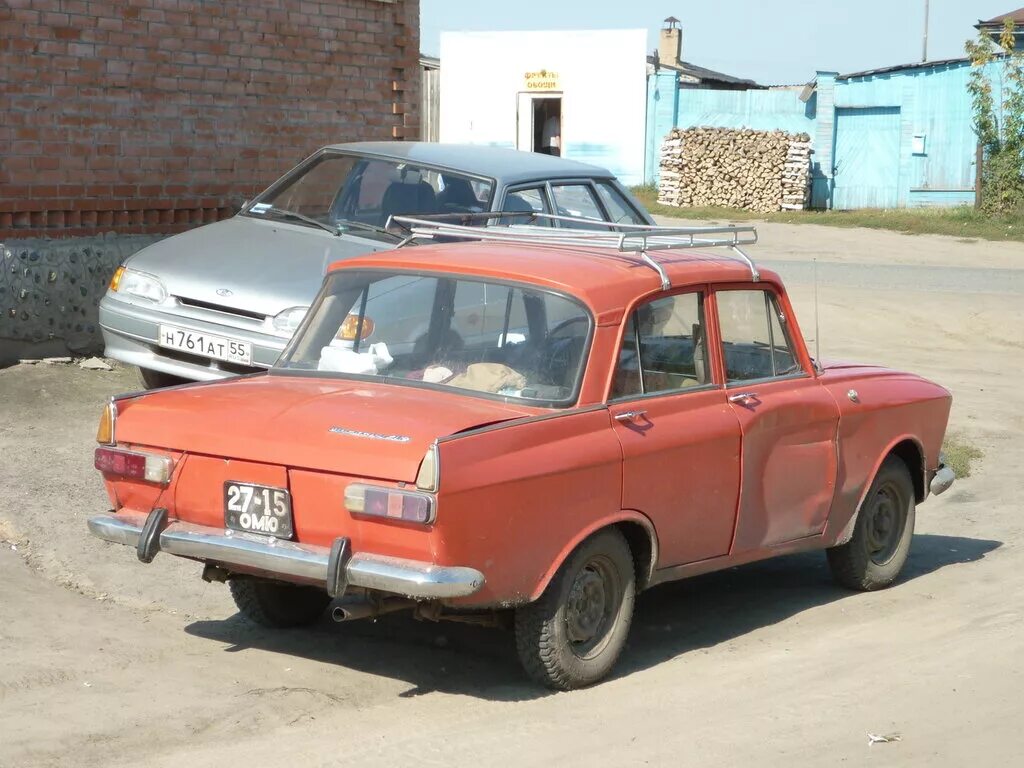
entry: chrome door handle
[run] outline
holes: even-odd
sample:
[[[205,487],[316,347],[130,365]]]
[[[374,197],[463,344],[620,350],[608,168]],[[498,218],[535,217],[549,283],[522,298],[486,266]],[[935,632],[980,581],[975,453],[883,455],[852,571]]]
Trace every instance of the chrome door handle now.
[[[742,403],[750,400],[757,399],[757,392],[743,392],[732,395],[728,397],[729,402],[734,403]]]
[[[646,415],[647,411],[645,410],[634,410],[630,411],[627,411],[620,413],[614,415],[614,419],[621,422],[628,421],[632,421],[642,416]]]

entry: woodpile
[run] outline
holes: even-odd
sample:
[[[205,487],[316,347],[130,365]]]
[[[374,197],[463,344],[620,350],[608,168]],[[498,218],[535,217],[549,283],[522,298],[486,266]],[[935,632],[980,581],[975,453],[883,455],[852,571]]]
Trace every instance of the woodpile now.
[[[700,127],[685,129],[673,129],[665,139],[661,152],[658,203],[680,207],[729,207],[761,212],[806,209],[810,194],[810,138],[808,134],[791,134],[780,131]]]

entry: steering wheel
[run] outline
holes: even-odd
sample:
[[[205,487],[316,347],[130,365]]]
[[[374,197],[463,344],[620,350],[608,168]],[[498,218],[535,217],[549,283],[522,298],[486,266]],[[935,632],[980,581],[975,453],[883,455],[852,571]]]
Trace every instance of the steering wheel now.
[[[588,318],[581,316],[576,316],[563,321],[557,325],[548,333],[547,339],[560,338],[564,329],[568,328],[574,324],[579,323],[588,323]],[[571,334],[575,336],[579,334]]]
[[[544,346],[538,361],[538,373],[546,383],[561,386],[565,385],[564,379],[569,370],[570,363],[578,352],[572,340],[585,338],[582,334],[565,332],[577,323],[588,323],[588,318],[577,316],[568,319],[555,326],[547,335]]]

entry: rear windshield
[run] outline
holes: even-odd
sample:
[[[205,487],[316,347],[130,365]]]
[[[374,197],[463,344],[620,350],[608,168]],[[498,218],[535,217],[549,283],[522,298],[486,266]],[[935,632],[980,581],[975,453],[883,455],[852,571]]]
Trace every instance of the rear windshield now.
[[[365,378],[403,384],[453,389],[492,398],[520,400],[543,406],[569,405],[577,398],[592,326],[590,313],[576,300],[538,288],[445,275],[390,271],[341,270],[329,276],[307,319],[276,365],[277,370],[315,372],[319,375]]]

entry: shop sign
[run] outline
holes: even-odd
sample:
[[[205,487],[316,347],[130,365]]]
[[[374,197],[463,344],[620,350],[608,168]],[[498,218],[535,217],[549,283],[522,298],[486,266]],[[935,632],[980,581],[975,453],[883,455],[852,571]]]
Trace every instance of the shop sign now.
[[[559,76],[557,72],[541,69],[543,70],[532,71],[526,72],[524,77],[525,87],[526,91],[556,91],[561,90]]]

